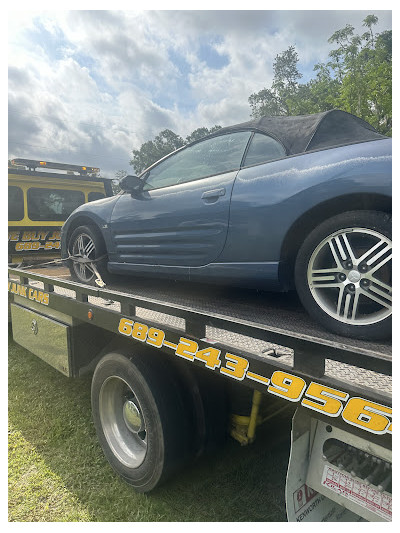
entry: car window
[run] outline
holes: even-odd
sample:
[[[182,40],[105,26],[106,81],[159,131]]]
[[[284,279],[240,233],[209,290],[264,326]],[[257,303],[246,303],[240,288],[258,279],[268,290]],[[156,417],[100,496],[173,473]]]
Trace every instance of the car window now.
[[[251,133],[249,132],[238,132],[224,135],[202,141],[186,148],[169,157],[151,170],[148,175],[144,190],[155,189],[199,179],[208,176],[233,170],[240,168],[241,160]]]
[[[250,145],[244,161],[244,166],[248,166],[257,164],[284,157],[286,154],[284,147],[276,140],[264,134],[255,133]]]
[[[77,207],[85,202],[84,193],[80,191],[74,190],[49,189],[43,188],[30,188],[27,193],[27,197],[28,215],[31,220],[36,221],[42,220],[51,221],[64,221]]]
[[[88,195],[88,202],[94,201],[96,200],[105,198],[105,194],[104,194],[100,192],[89,192]]]
[[[21,188],[14,186],[8,186],[8,221],[21,221],[24,217],[24,207],[23,192]]]

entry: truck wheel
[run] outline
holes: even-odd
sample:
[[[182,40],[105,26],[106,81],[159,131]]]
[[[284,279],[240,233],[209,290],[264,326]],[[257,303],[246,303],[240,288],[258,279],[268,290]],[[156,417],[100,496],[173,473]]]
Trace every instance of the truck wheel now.
[[[332,217],[315,228],[305,240],[298,253],[295,268],[295,279],[297,291],[304,306],[311,315],[328,329],[341,335],[369,340],[388,339],[391,335],[392,289],[391,259],[392,253],[391,226],[391,216],[385,213],[376,211],[351,211]]]
[[[109,279],[109,274],[107,270],[107,253],[104,241],[98,230],[93,226],[79,226],[73,231],[68,242],[68,249],[69,255],[78,258],[96,260],[103,256],[103,259],[95,262],[96,268],[106,284]],[[69,259],[67,263],[72,279],[81,283],[93,285],[96,278],[96,274],[89,263],[82,263]]]
[[[145,349],[145,354],[131,354],[128,358],[125,354],[117,352],[108,354],[101,359],[94,372],[92,383],[92,406],[94,422],[99,440],[106,457],[115,471],[140,492],[148,492],[164,481],[184,464],[191,455],[192,423],[187,403],[172,368],[159,355]]]

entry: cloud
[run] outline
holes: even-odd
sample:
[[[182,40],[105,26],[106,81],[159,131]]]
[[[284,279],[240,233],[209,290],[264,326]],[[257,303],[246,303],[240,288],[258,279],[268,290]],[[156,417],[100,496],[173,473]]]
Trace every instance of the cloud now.
[[[294,43],[300,57],[300,70],[321,61],[326,61],[330,46],[326,40],[336,30],[349,23],[362,32],[361,21],[370,11],[140,11],[91,11],[9,12],[9,114],[10,157],[17,156],[33,157],[99,166],[110,177],[119,169],[130,170],[129,163],[132,150],[167,127],[184,137],[200,126],[228,125],[249,119],[248,97],[271,83],[273,75],[272,65],[276,55]],[[377,32],[391,27],[391,12],[373,10],[380,20]]]

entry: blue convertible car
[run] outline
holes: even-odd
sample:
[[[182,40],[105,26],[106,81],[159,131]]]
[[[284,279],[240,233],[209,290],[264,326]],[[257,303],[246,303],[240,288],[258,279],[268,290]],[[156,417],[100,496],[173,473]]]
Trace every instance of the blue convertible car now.
[[[327,328],[342,335],[371,339],[387,338],[391,331],[391,139],[380,134],[366,122],[344,111],[333,110],[312,115],[291,117],[266,117],[221,129],[211,135],[173,152],[144,171],[140,177],[127,176],[121,180],[122,194],[82,205],[67,219],[62,231],[62,257],[67,260],[73,278],[86,284],[94,282],[96,267],[104,279],[111,273],[136,274],[194,281],[226,283],[282,291],[296,289],[306,310]]]

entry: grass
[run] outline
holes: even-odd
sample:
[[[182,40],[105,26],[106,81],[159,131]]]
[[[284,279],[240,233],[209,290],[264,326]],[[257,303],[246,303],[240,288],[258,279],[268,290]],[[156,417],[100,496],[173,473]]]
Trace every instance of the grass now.
[[[290,412],[260,428],[255,444],[244,448],[230,438],[225,447],[212,455],[202,458],[166,484],[147,495],[137,493],[116,475],[106,461],[97,440],[91,417],[90,400],[90,377],[68,379],[10,340],[9,345],[9,522],[193,522],[286,521],[284,498],[285,477],[289,451]]]

